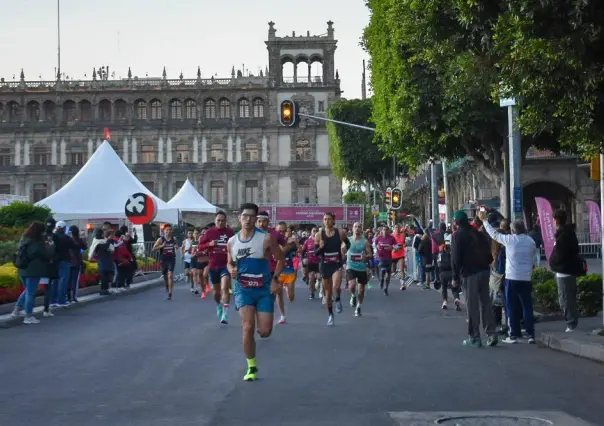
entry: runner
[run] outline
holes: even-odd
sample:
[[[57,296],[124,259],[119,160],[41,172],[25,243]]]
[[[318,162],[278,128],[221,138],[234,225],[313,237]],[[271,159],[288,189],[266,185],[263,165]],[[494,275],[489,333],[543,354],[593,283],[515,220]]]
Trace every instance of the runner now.
[[[164,235],[159,238],[155,243],[153,247],[153,251],[159,251],[160,255],[160,263],[165,284],[168,291],[167,300],[171,300],[174,282],[174,278],[173,274],[175,269],[177,244],[173,237],[173,230],[171,225],[166,224],[163,231]]]
[[[396,242],[396,245],[392,253],[393,267],[394,270],[401,273],[400,278],[400,290],[406,290],[405,279],[405,265],[406,243],[406,232],[401,226],[397,224],[394,228],[393,236]]]
[[[386,226],[384,226],[381,231],[381,235],[376,238],[375,243],[377,250],[377,255],[379,259],[380,281],[380,288],[384,291],[384,295],[388,296],[388,288],[391,280],[392,260],[392,252],[397,244],[395,238],[390,233],[390,229]]]
[[[198,294],[198,292],[195,288],[195,284],[193,279],[192,266],[192,258],[193,236],[193,231],[187,231],[187,238],[183,242],[181,250],[183,256],[184,266],[184,271],[186,279],[190,284],[190,289],[191,293]]]
[[[328,326],[334,326],[333,303],[333,291],[335,286],[336,294],[336,313],[342,313],[342,305],[340,299],[341,285],[342,255],[342,246],[345,245],[348,249],[350,242],[345,232],[335,227],[335,214],[330,212],[326,212],[323,218],[324,227],[316,234],[315,239],[316,247],[315,252],[321,259],[320,271],[321,273],[324,297],[326,301],[328,313]]]
[[[316,284],[318,284],[320,258],[315,253],[315,238],[319,228],[313,228],[311,232],[311,237],[307,239],[302,247],[302,254],[306,262],[306,266],[308,273],[308,278],[307,282],[309,287],[309,300],[313,300],[315,298]]]
[[[209,258],[209,278],[213,287],[214,295],[214,299],[217,305],[216,310],[218,318],[222,324],[228,324],[228,311],[230,300],[230,286],[231,280],[230,275],[227,269],[227,245],[228,241],[234,234],[232,229],[227,227],[227,221],[225,212],[219,211],[215,217],[215,226],[207,230],[199,242],[198,249],[202,251],[208,250]]]
[[[199,249],[199,243],[203,238],[208,228],[203,228],[200,234],[199,232],[195,241],[195,254],[193,258],[194,260],[194,269],[196,277],[201,289],[201,298],[205,299],[209,290],[207,269],[208,265],[209,258],[208,249],[202,250]]]
[[[264,338],[269,337],[272,331],[275,294],[282,289],[277,277],[283,272],[284,262],[284,256],[275,239],[265,232],[255,227],[256,217],[258,213],[258,205],[247,203],[241,206],[239,219],[242,229],[234,236],[230,238],[227,244],[228,262],[228,269],[235,283],[234,292],[236,307],[239,311],[242,327],[244,353],[247,360],[247,371],[243,378],[246,381],[252,381],[257,379],[256,348],[254,333],[257,324],[259,335]],[[268,256],[276,259],[275,276],[270,271]]]
[[[274,229],[269,227],[269,216],[268,212],[264,211],[260,211],[257,216],[256,226],[260,229],[269,234],[276,240],[277,244],[281,247],[285,246],[287,242],[283,234],[279,233]],[[270,258],[269,260],[271,273],[275,272],[277,262],[275,258]]]
[[[361,317],[361,306],[364,299],[365,287],[368,282],[367,259],[371,256],[372,248],[368,240],[363,235],[363,231],[360,223],[357,222],[353,224],[353,234],[350,246],[347,250],[347,265],[346,276],[349,287],[351,293],[350,306],[355,308],[354,316]],[[359,287],[358,296],[356,292],[356,286],[357,282]]]
[[[279,277],[279,282],[283,285],[283,289],[276,294],[277,305],[281,314],[278,324],[286,324],[285,304],[283,294],[284,290],[287,292],[290,303],[294,301],[295,295],[295,283],[297,275],[294,265],[294,258],[298,251],[299,246],[293,234],[292,228],[287,228],[287,224],[284,222],[280,222],[277,226],[277,232],[283,236],[286,241],[286,243],[280,247],[284,254],[285,260],[285,265],[283,270]]]

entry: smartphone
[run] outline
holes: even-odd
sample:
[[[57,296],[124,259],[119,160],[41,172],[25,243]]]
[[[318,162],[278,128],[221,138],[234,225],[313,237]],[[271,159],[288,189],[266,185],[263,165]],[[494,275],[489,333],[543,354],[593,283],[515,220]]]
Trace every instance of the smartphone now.
[[[480,207],[480,212],[486,212],[486,208],[484,207]]]

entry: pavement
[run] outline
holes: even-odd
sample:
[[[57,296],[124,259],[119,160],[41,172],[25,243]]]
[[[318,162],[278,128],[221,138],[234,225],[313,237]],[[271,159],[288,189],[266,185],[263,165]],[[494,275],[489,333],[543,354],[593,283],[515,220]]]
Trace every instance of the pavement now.
[[[602,425],[602,396],[604,392],[604,365],[525,343],[478,349],[461,347],[466,328],[464,312],[441,311],[439,293],[413,287],[403,293],[394,288],[388,298],[374,288],[368,292],[363,316],[356,319],[347,303],[334,328],[325,327],[326,313],[319,300],[309,301],[301,282],[295,303],[287,305],[289,324],[276,326],[272,337],[257,342],[260,381],[250,383],[241,381],[246,366],[241,347],[241,329],[234,309],[228,327],[218,324],[213,301],[192,296],[183,283],[177,287],[172,301],[166,301],[162,287],[127,297],[117,297],[107,303],[94,303],[82,309],[65,309],[40,324],[0,330],[0,402],[0,425],[22,426],[161,426],[231,426],[238,425],[261,426],[378,426],[444,424],[467,425]]]

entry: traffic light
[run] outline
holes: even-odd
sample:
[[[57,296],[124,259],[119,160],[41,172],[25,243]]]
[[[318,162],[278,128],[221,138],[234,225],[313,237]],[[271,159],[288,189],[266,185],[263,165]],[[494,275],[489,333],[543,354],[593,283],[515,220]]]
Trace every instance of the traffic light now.
[[[386,208],[388,209],[392,208],[392,189],[389,187],[388,187],[385,192],[384,197]]]
[[[283,126],[287,127],[291,127],[295,125],[298,120],[296,104],[291,100],[285,100],[281,102],[280,113],[280,121]]]
[[[592,157],[590,165],[590,179],[594,181],[600,181],[601,178],[600,173],[601,173],[600,168],[600,156],[598,155],[593,157]]]
[[[401,189],[397,188],[396,188],[392,190],[392,208],[396,210],[399,210],[402,206],[402,193]]]
[[[397,215],[395,210],[390,210],[389,213],[389,219],[392,225],[396,224]]]

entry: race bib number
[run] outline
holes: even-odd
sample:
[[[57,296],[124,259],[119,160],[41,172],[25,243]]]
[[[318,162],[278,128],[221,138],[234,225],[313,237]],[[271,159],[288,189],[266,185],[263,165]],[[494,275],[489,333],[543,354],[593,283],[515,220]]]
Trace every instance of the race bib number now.
[[[354,262],[362,262],[363,260],[362,254],[351,254],[351,261]]]
[[[264,277],[262,274],[258,275],[251,275],[239,275],[239,283],[242,288],[260,288],[264,286]]]
[[[337,253],[325,253],[323,258],[324,262],[325,263],[330,264],[339,263],[339,254]]]

